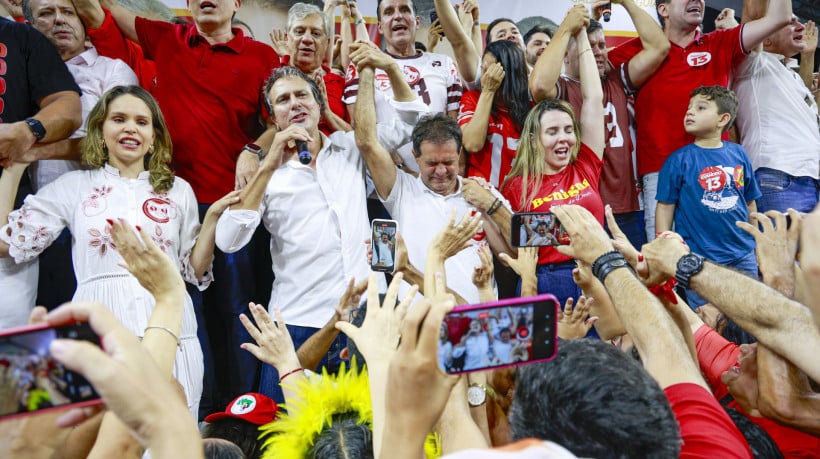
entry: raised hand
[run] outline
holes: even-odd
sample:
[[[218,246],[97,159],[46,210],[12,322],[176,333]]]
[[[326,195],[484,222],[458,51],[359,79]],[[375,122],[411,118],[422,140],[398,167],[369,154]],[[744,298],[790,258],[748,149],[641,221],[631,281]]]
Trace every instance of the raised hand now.
[[[563,311],[559,311],[559,316],[557,333],[559,338],[564,339],[575,339],[585,337],[587,333],[598,318],[594,316],[588,318],[591,303],[595,300],[592,298],[588,298],[582,295],[579,299],[577,304],[573,310],[573,298],[568,298],[565,304]]]
[[[239,347],[249,352],[261,361],[273,366],[282,374],[301,366],[296,353],[293,342],[278,308],[274,308],[275,320],[270,316],[264,307],[254,303],[249,303],[249,309],[254,319],[255,324],[244,314],[239,315],[240,321],[256,343],[242,343]]]
[[[505,72],[503,67],[499,62],[495,62],[487,68],[487,69],[481,76],[481,86],[482,90],[494,92],[500,88],[505,76]]]
[[[715,30],[721,30],[730,29],[735,27],[739,25],[735,18],[735,11],[731,8],[724,8],[719,15],[715,18]]]
[[[481,226],[481,219],[479,214],[475,211],[467,212],[458,223],[455,223],[455,209],[451,213],[449,221],[437,235],[432,240],[429,247],[429,253],[434,253],[444,259],[450,258],[465,249],[470,247],[470,241]]]
[[[281,57],[292,54],[291,53],[288,43],[287,34],[285,30],[278,28],[273,28],[269,34],[270,39],[273,47],[277,54]]]
[[[167,255],[160,250],[144,229],[138,227],[139,238],[135,233],[134,228],[123,219],[113,220],[107,220],[111,228],[111,235],[117,250],[124,260],[120,265],[131,273],[139,282],[148,291],[156,298],[171,296],[177,296],[179,307],[183,306],[185,290],[184,282],[177,266]]]

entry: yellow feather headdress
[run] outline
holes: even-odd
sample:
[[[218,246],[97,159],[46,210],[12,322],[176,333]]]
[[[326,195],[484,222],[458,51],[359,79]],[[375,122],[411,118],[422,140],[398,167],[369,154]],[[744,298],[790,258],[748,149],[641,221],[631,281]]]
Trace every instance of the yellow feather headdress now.
[[[280,411],[277,420],[260,427],[260,438],[267,437],[263,445],[262,459],[287,458],[305,458],[315,443],[317,437],[328,427],[332,425],[332,417],[337,414],[351,412],[357,414],[359,424],[365,424],[372,429],[373,414],[370,395],[368,374],[366,368],[359,373],[353,360],[349,369],[343,363],[336,375],[330,374],[323,367],[322,378],[301,379],[291,387],[298,393],[294,400],[288,400],[287,404],[280,405],[287,413]],[[439,437],[430,434],[425,443],[425,451],[430,459],[441,457]]]

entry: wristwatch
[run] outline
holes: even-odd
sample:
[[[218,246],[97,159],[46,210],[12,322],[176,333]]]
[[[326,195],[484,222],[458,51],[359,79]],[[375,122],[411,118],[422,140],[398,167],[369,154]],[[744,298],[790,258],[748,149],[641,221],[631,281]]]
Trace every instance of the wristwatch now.
[[[42,123],[38,120],[34,118],[26,118],[25,121],[32,133],[36,139],[35,143],[41,141],[46,135],[46,130]]]
[[[247,143],[243,148],[243,150],[246,150],[257,155],[257,156],[261,161],[264,157],[264,153],[261,147],[257,145],[254,143]]]
[[[689,288],[689,282],[692,277],[697,274],[703,269],[705,258],[702,256],[695,253],[690,253],[683,256],[678,260],[675,276],[679,285],[685,288]]]
[[[483,405],[486,401],[487,395],[489,392],[490,396],[494,396],[494,390],[490,387],[480,384],[475,383],[471,383],[468,388],[467,393],[467,398],[468,404],[472,407],[477,407]]]

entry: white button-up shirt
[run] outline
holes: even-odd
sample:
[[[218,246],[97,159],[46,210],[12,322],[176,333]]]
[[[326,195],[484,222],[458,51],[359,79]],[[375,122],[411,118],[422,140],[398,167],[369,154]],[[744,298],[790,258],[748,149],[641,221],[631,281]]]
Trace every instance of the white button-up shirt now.
[[[420,270],[424,269],[428,247],[430,243],[449,221],[452,210],[456,211],[456,222],[460,221],[466,213],[475,209],[462,195],[462,177],[458,176],[458,188],[454,193],[444,196],[429,189],[419,177],[415,177],[402,171],[398,171],[396,181],[388,197],[382,201],[390,214],[398,223],[398,229],[402,233],[407,249],[410,263]],[[445,266],[447,286],[464,298],[470,304],[479,303],[478,290],[472,282],[473,269],[482,264],[475,246],[460,252],[446,261]],[[493,194],[507,205],[505,198],[496,190],[492,189]],[[410,286],[404,282],[400,294],[400,299]]]
[[[216,245],[225,252],[233,252],[247,244],[261,219],[271,235],[271,253],[275,277],[269,308],[278,307],[289,325],[320,328],[329,320],[351,277],[358,282],[368,277],[370,268],[367,262],[364,240],[371,237],[366,205],[365,165],[357,148],[353,132],[336,132],[327,137],[322,135],[322,147],[316,158],[316,169],[300,164],[295,158],[275,170],[268,184],[259,211],[243,210],[228,210],[220,217],[216,232]],[[407,142],[418,119],[427,110],[425,104],[416,101],[403,103],[393,102],[401,115],[377,126],[379,142],[389,150]],[[384,290],[384,277],[379,275],[380,291]]]

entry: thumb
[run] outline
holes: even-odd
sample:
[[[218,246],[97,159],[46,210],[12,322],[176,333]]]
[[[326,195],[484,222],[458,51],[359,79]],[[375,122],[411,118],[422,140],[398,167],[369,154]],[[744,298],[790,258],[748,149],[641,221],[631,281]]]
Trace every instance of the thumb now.
[[[357,341],[357,338],[360,328],[348,322],[344,321],[340,321],[335,323],[335,328],[344,334],[355,342]]]

